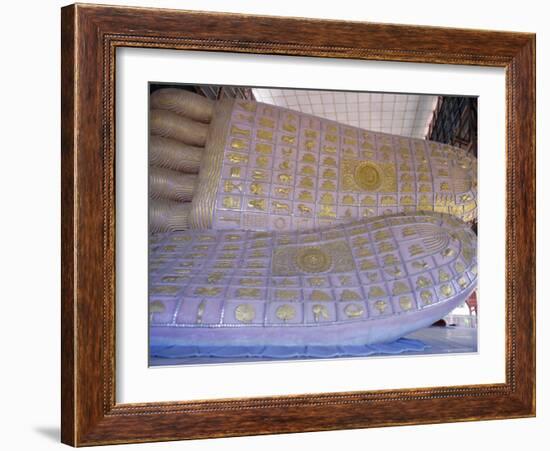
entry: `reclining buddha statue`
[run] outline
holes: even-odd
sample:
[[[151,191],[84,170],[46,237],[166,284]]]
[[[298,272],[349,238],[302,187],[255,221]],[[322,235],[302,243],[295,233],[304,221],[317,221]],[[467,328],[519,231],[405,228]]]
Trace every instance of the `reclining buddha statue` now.
[[[477,160],[461,149],[428,141],[372,132],[291,110],[247,100],[225,99],[215,102],[186,91],[175,89],[164,89],[152,93],[150,122],[151,188],[151,228],[159,231],[192,229],[241,229],[261,231],[284,231],[320,227],[362,218],[401,212],[430,211],[449,213],[467,222],[476,218]]]
[[[476,237],[467,221],[476,219],[476,160],[461,150],[434,142],[371,132],[295,111],[246,100],[225,99],[215,102],[180,89],[162,89],[152,94],[150,120],[150,296],[150,343],[154,346],[279,346],[367,345],[392,342],[445,316],[469,297],[477,284]]]

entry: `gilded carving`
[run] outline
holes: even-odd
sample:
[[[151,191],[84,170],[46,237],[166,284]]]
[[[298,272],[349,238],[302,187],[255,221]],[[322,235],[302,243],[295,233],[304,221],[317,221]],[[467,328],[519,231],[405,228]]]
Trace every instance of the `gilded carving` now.
[[[400,306],[403,311],[407,311],[412,309],[412,299],[408,296],[403,296],[399,298],[399,304]]]
[[[290,207],[288,204],[281,202],[277,201],[273,201],[272,204],[273,208],[278,211],[281,211],[290,212]]]
[[[250,135],[250,130],[248,129],[243,129],[235,125],[232,125],[230,134],[231,133],[233,135],[241,135],[247,137],[251,136]]]
[[[433,297],[433,296],[432,292],[428,291],[421,291],[420,294],[420,296],[424,304],[424,305],[428,305],[432,303]]]
[[[248,323],[252,322],[255,318],[256,314],[254,307],[250,304],[239,304],[235,309],[234,313],[237,320],[243,323]]]
[[[223,207],[226,208],[232,209],[236,209],[240,208],[240,198],[237,197],[227,196],[223,198],[222,203]]]
[[[298,250],[295,257],[296,265],[302,272],[311,273],[318,273],[327,271],[331,267],[332,261],[331,256],[319,247],[306,247]]]
[[[248,201],[248,205],[251,209],[252,208],[259,210],[264,211],[266,207],[266,200],[264,199],[252,199]]]
[[[196,295],[205,296],[216,296],[220,294],[222,289],[219,287],[197,287],[194,292]]]
[[[336,212],[335,212],[333,207],[328,205],[321,205],[321,207],[319,211],[319,217],[324,218],[336,218]]]
[[[254,182],[250,184],[250,193],[254,195],[264,195],[264,189],[262,184],[255,182]]]
[[[380,314],[384,314],[387,308],[387,305],[386,301],[380,300],[374,303],[375,308],[377,309]]]
[[[318,322],[322,319],[328,320],[329,318],[329,314],[328,310],[326,306],[321,304],[316,304],[312,306],[312,312],[314,316],[314,322]]]
[[[344,308],[344,312],[348,318],[357,318],[362,317],[364,313],[364,309],[361,305],[357,304],[349,304]]]
[[[355,291],[347,289],[346,289],[342,291],[340,299],[342,301],[355,301],[360,300],[360,298],[359,294]]]
[[[294,319],[296,315],[296,312],[295,307],[289,304],[285,304],[277,308],[275,313],[277,318],[283,321],[288,321]]]
[[[239,298],[259,298],[261,294],[261,290],[257,288],[238,288],[236,292],[236,296]]]

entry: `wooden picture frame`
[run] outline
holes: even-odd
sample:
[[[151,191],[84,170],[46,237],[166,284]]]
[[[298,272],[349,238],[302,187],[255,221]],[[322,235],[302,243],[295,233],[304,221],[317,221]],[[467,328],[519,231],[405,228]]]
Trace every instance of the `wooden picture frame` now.
[[[62,377],[62,442],[76,446],[157,441],[463,421],[527,417],[535,415],[535,38],[534,34],[321,20],[88,5],[74,5],[62,8]],[[115,116],[114,103],[116,48],[134,47],[356,59],[501,67],[506,69],[506,382],[501,384],[406,389],[256,398],[121,404],[115,400],[115,176]]]

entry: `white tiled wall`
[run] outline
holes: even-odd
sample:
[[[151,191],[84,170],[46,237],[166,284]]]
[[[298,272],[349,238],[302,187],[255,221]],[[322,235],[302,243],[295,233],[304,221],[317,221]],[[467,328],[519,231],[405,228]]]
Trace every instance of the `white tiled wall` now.
[[[438,96],[422,95],[367,93],[281,89],[262,89],[254,88],[253,92],[258,101],[272,104],[319,116],[366,129],[417,138],[425,138]]]

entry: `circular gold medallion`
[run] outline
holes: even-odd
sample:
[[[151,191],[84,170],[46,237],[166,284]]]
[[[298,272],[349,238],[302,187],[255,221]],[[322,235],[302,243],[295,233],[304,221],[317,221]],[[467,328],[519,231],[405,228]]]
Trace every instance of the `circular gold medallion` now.
[[[254,320],[255,316],[255,310],[253,306],[249,304],[239,304],[235,309],[235,318],[239,321],[245,323],[249,323]]]
[[[296,254],[295,261],[298,268],[302,271],[308,273],[319,273],[327,271],[331,266],[332,260],[329,254],[325,252],[319,247],[307,247],[298,250]]]
[[[355,182],[360,189],[367,191],[373,191],[377,190],[380,186],[382,182],[382,178],[380,172],[378,168],[374,163],[366,161],[359,164],[355,170],[354,176]]]
[[[275,313],[278,319],[282,320],[283,321],[291,320],[295,318],[296,312],[295,308],[291,305],[289,304],[285,304],[277,308]]]
[[[279,217],[274,221],[274,224],[277,229],[284,229],[286,225],[286,221],[285,218]]]

